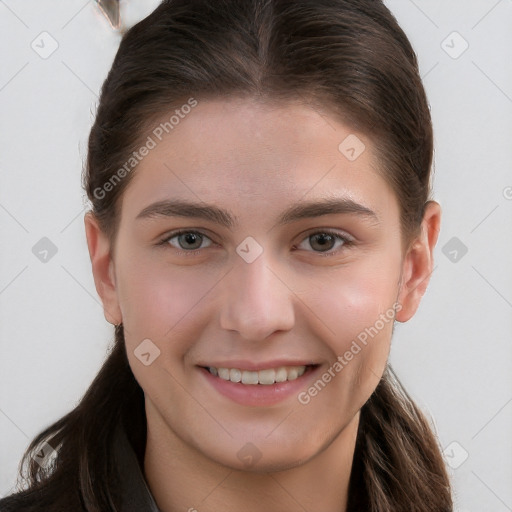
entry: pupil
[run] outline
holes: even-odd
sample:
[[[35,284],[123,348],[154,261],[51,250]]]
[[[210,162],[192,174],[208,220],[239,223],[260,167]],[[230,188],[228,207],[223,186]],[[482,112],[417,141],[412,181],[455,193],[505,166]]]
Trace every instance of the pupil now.
[[[333,241],[333,236],[328,234],[321,234],[319,235],[313,235],[313,240],[317,243],[319,243],[320,249],[320,250],[324,251],[329,249],[333,247],[326,247],[326,243],[328,244]],[[314,247],[314,243],[311,243],[312,247]]]
[[[194,244],[194,242],[201,241],[198,235],[193,233],[188,233],[184,235],[183,235],[185,239],[186,244]]]

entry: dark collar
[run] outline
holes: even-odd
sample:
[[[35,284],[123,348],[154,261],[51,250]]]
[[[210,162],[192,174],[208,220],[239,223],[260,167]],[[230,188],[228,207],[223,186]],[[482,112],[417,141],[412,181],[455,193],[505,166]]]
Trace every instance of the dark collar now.
[[[121,479],[121,490],[123,498],[123,504],[122,508],[123,512],[161,512],[157,506],[145,479],[135,452],[127,437],[123,428],[118,427],[115,437],[115,449],[116,457],[118,461],[119,475]]]

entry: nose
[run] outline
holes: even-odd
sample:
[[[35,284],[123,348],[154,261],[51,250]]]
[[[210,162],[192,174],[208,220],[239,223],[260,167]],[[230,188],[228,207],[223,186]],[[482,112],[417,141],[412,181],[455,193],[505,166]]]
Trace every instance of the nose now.
[[[243,339],[251,341],[262,341],[276,331],[288,331],[294,326],[293,291],[279,266],[271,262],[264,252],[250,264],[241,259],[235,261],[234,267],[223,280],[223,298],[220,322],[222,328],[227,330],[236,331]]]

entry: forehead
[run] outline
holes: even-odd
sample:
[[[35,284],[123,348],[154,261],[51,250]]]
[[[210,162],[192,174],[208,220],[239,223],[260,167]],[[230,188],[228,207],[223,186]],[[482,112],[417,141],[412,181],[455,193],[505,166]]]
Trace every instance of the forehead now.
[[[125,191],[123,201],[123,215],[134,219],[142,208],[155,201],[178,198],[217,204],[251,217],[274,213],[296,201],[327,196],[342,196],[366,205],[377,212],[397,209],[393,192],[379,173],[372,143],[364,134],[354,132],[349,127],[325,113],[298,103],[271,104],[238,98],[232,99],[200,101],[188,114],[173,118],[172,128],[159,139],[154,134],[163,130],[150,132],[154,146],[135,168],[133,179]],[[169,121],[174,111],[164,114],[155,124],[155,128]]]

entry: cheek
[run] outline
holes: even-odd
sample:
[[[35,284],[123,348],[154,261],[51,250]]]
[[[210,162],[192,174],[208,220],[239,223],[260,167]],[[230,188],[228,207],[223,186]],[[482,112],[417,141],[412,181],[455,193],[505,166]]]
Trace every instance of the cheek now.
[[[329,329],[328,338],[323,337],[330,350],[332,360],[331,373],[336,374],[335,383],[332,390],[348,404],[352,404],[354,411],[364,403],[378,383],[388,359],[396,305],[397,283],[399,276],[399,268],[396,264],[394,270],[390,260],[386,267],[386,258],[382,257],[379,264],[354,264],[349,267],[337,269],[329,278],[326,286],[311,288],[310,300],[314,311],[318,311],[323,322]]]
[[[119,274],[118,292],[125,330],[138,338],[148,338],[162,341],[170,336],[174,336],[193,320],[194,316],[204,306],[218,279],[213,272],[199,272],[191,266],[178,269],[160,263],[152,265],[133,258],[130,262],[125,262]]]
[[[335,270],[326,280],[326,284],[321,286],[311,286],[307,301],[312,305],[312,309],[318,312],[325,324],[332,332],[336,352],[344,351],[346,344],[366,330],[377,324],[377,328],[385,334],[390,332],[385,327],[393,321],[389,320],[394,316],[392,309],[397,297],[398,289],[399,267],[394,268],[381,259],[381,264],[357,263],[348,267]],[[385,326],[380,320],[386,315]]]

